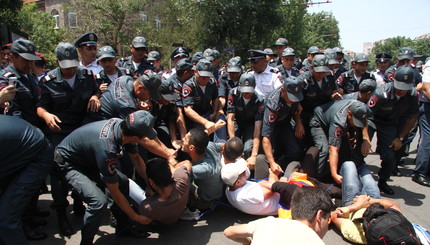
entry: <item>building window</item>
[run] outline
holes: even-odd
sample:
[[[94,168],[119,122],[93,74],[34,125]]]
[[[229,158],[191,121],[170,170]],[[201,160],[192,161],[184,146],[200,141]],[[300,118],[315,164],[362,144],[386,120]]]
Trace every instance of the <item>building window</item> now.
[[[77,16],[76,12],[72,11],[71,11],[69,12],[68,13],[68,27],[71,28],[76,28],[77,26]]]
[[[55,9],[51,11],[51,15],[54,19],[55,20],[55,24],[54,29],[59,29],[59,12]]]

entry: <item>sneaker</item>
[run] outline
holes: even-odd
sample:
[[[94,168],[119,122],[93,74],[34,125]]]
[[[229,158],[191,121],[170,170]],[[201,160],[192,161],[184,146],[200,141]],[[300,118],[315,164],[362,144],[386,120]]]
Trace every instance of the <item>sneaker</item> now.
[[[180,217],[181,220],[197,220],[199,218],[200,214],[199,210],[194,211],[190,211],[188,207],[186,207],[183,211]]]

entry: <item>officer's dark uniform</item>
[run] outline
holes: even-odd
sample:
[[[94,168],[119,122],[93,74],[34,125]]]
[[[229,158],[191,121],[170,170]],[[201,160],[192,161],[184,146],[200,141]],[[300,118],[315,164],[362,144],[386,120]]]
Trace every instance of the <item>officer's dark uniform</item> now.
[[[80,66],[77,68],[74,88],[71,88],[67,81],[63,79],[60,68],[59,67],[49,72],[43,79],[43,83],[41,97],[36,107],[42,107],[47,111],[57,116],[62,121],[59,124],[61,131],[57,132],[51,131],[46,125],[42,126],[45,133],[53,145],[57,145],[63,138],[77,128],[81,126],[87,113],[87,106],[90,98],[99,92],[99,90],[94,78],[92,71]]]
[[[220,81],[220,85],[218,89],[218,95],[223,97],[227,97],[229,93],[230,90],[237,87],[239,84],[239,80],[235,82],[230,79],[232,78],[228,77],[226,78],[221,78]]]
[[[282,99],[281,92],[282,87],[277,87],[266,99],[263,119],[262,134],[263,137],[270,137],[274,151],[274,158],[280,165],[283,170],[290,161],[300,160],[301,154],[301,150],[295,137],[293,129],[290,122],[298,109],[299,103],[297,102],[291,105],[290,105]]]
[[[394,64],[387,69],[385,73],[385,77],[389,80],[387,81],[393,82],[394,80],[394,75],[398,68],[399,68],[398,64]],[[422,82],[422,77],[420,73],[416,68],[417,67],[411,67],[414,71],[414,82],[415,86]]]
[[[95,75],[96,81],[99,87],[102,84],[106,83],[109,85],[114,81],[111,81],[107,74],[106,74],[104,70],[103,69],[100,73]],[[133,72],[129,69],[120,68],[116,68],[118,73],[118,78],[124,75],[131,76],[129,77],[134,77],[134,76]]]
[[[344,65],[342,64],[341,64],[338,69],[333,75],[333,76],[335,80],[340,76],[341,76],[341,74],[347,71]]]
[[[290,76],[287,71],[282,64],[278,66],[277,65],[278,73],[282,76],[282,80],[284,80]],[[293,66],[291,70],[291,76],[299,77],[298,76],[300,75],[300,71],[295,67]]]
[[[100,121],[88,124],[78,129],[64,139],[57,147],[55,159],[61,170],[65,173],[65,177],[68,183],[78,192],[80,196],[88,205],[82,230],[82,235],[81,244],[91,244],[104,216],[104,212],[107,206],[107,198],[105,192],[105,183],[113,184],[119,183],[123,193],[128,197],[128,179],[116,171],[119,164],[118,159],[122,156],[123,150],[121,139],[122,137],[120,128],[120,124],[123,120],[114,117],[113,119]],[[131,147],[125,149],[129,152],[134,153],[137,151],[135,144]],[[119,208],[111,207],[112,212]]]
[[[337,79],[336,81],[337,87],[339,90],[343,91],[343,94],[348,94],[354,92],[359,91],[359,85],[363,80],[367,79],[371,79],[375,80],[375,78],[373,74],[367,71],[362,75],[360,81],[356,81],[354,74],[354,69],[351,69],[350,71],[342,73]]]
[[[133,85],[134,79],[128,76],[122,76],[117,79],[112,83],[109,86],[106,90],[102,95],[100,100],[101,104],[101,108],[100,111],[103,118],[107,119],[115,117],[124,118],[131,113],[138,110],[139,101],[135,98],[134,94]]]
[[[184,83],[180,80],[177,74],[175,72],[169,79],[169,81],[173,84],[175,92],[178,94],[178,97],[176,101],[175,102],[176,106],[181,107],[183,107],[182,98],[182,92]]]
[[[193,110],[202,116],[212,113],[212,107],[211,103],[218,97],[218,89],[216,85],[213,80],[209,81],[203,93],[202,89],[198,85],[194,77],[193,77],[185,83],[182,92],[182,102],[184,107],[191,105],[193,106]]]
[[[302,68],[300,69],[300,73],[302,74],[304,73],[312,70],[309,60],[306,58],[302,63]]]
[[[235,130],[235,136],[241,138],[244,143],[244,153],[245,159],[249,158],[252,152],[252,147],[254,135],[254,131],[255,121],[263,121],[264,105],[264,100],[259,97],[258,94],[254,93],[250,100],[246,105],[240,91],[240,88],[236,87],[231,90],[228,96],[227,109],[227,113],[235,113],[235,120],[237,128]]]
[[[37,127],[41,127],[43,125],[43,121],[37,116],[36,111],[36,104],[39,99],[41,91],[37,77],[31,73],[25,74],[20,74],[11,63],[8,67],[0,71],[0,88],[5,87],[9,85],[9,78],[17,78],[17,82],[16,87],[17,90],[14,99],[11,101],[6,114],[11,115],[16,115],[21,117],[32,124]]]
[[[347,122],[348,108],[357,100],[347,99],[343,99],[345,100],[333,101],[315,108],[314,115],[310,122],[312,136],[316,147],[320,149],[318,162],[315,168],[315,177],[319,179],[328,179],[330,176],[330,171],[328,161],[329,146],[341,147],[342,142],[347,142],[347,137],[346,137],[349,126]],[[351,159],[341,159],[339,163],[343,162]]]
[[[41,185],[48,174],[53,162],[53,153],[52,148],[41,131],[25,121],[14,116],[0,115],[0,119],[2,126],[0,129],[0,144],[2,147],[0,154],[0,244],[28,244],[24,235],[21,221],[23,213],[32,198],[38,194]]]
[[[381,168],[378,174],[381,180],[386,182],[389,178],[392,171],[395,166],[396,153],[390,146],[393,141],[403,129],[404,123],[400,123],[400,118],[407,116],[408,118],[417,117],[419,112],[418,109],[418,98],[415,89],[413,89],[406,95],[398,99],[394,91],[394,87],[393,83],[387,83],[382,86],[377,88],[368,103],[369,108],[373,111],[374,117],[374,122],[376,126],[376,130],[378,139],[378,147],[380,152],[381,164]]]
[[[147,70],[154,70],[154,68],[149,61],[148,61],[144,57],[137,69],[135,67],[132,60],[132,56],[130,56],[126,58],[121,58],[117,63],[118,67],[120,67],[131,70],[135,75],[139,77],[140,76]]]

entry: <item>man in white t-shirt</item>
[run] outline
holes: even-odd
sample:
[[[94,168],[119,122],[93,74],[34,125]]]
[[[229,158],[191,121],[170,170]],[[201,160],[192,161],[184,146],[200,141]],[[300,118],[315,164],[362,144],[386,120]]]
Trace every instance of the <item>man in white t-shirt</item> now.
[[[249,223],[235,226],[231,226],[224,230],[225,236],[234,241],[244,244],[313,244],[325,244],[322,240],[328,229],[328,223],[333,205],[328,195],[318,188],[304,187],[296,190],[293,196],[291,206],[292,220],[269,217],[253,221]]]

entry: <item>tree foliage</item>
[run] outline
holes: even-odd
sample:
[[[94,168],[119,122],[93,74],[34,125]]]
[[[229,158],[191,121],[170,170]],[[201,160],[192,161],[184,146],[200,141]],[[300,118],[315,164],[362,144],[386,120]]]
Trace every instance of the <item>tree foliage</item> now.
[[[323,12],[307,14],[306,13],[304,21],[305,23],[304,33],[303,37],[306,49],[312,46],[316,46],[322,49],[332,48],[340,45],[339,40],[340,39],[339,32],[338,22],[332,14],[332,13],[321,11]]]
[[[18,12],[21,8],[23,4],[23,0],[0,0],[0,23],[8,25],[13,27],[17,26],[18,22],[16,16]]]
[[[382,52],[386,52],[390,54],[395,58],[402,47],[409,47],[413,48],[414,42],[412,39],[400,36],[395,37],[386,39],[384,42],[379,42],[375,43],[372,51],[373,57],[377,54]]]

